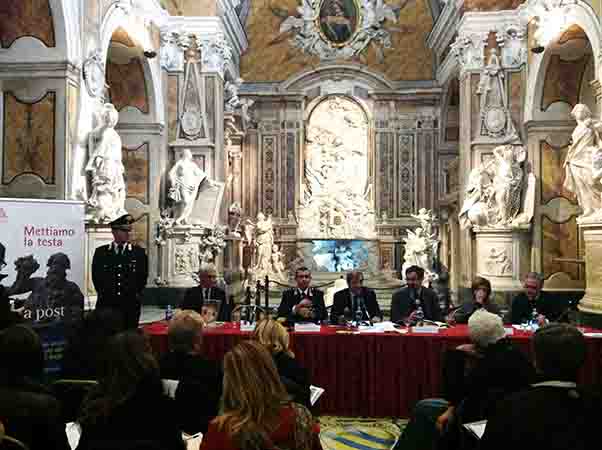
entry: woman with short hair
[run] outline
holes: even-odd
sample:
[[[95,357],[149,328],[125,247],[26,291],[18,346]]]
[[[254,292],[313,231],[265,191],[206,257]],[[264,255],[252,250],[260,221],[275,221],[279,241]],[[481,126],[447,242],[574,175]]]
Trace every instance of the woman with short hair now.
[[[457,309],[449,316],[448,323],[453,324],[466,324],[474,312],[478,310],[483,309],[493,314],[499,314],[499,309],[496,304],[492,302],[490,298],[492,290],[490,281],[482,277],[478,276],[474,278],[471,288],[472,295],[470,300]]]
[[[312,417],[306,408],[291,401],[280,378],[270,354],[262,344],[252,341],[243,341],[226,354],[224,358],[224,380],[223,413],[213,421],[203,439],[200,450],[262,450],[282,448],[293,450],[317,450],[321,448]]]

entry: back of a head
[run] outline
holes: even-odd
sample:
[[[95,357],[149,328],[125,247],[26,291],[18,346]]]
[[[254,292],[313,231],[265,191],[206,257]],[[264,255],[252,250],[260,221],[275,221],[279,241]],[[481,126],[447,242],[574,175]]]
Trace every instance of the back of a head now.
[[[536,365],[539,372],[548,380],[553,380],[576,381],[578,370],[583,365],[586,355],[586,343],[583,334],[573,326],[566,324],[551,324],[538,330],[533,337]]]
[[[168,329],[168,344],[171,351],[187,353],[193,351],[196,342],[200,343],[202,338],[203,322],[202,316],[194,310],[182,310],[175,315],[171,320]]]
[[[44,361],[44,356],[41,342],[37,334],[30,328],[24,325],[14,325],[0,332],[0,370],[4,376],[10,378],[30,376],[35,377],[41,375],[43,371]]]
[[[281,381],[272,357],[266,348],[258,342],[252,341],[242,341],[224,356],[224,389],[223,398],[225,414],[220,422],[231,436],[237,435],[244,428],[248,426],[264,426],[271,421],[278,418],[280,409],[285,402],[289,401],[289,397]]]
[[[294,356],[292,352],[289,349],[289,336],[285,327],[277,321],[270,319],[266,319],[258,323],[254,332],[254,339],[266,347],[271,354],[274,355],[283,352],[290,356]]]
[[[505,331],[502,320],[498,315],[489,312],[483,309],[481,309],[474,312],[468,320],[469,334],[471,341],[479,347],[483,349],[505,337]]]

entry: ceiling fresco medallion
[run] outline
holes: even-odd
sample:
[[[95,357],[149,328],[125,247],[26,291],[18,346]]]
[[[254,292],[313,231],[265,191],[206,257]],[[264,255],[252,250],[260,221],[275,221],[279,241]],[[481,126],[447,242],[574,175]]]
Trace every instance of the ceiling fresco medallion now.
[[[386,4],[384,0],[300,0],[294,15],[288,11],[274,6],[270,8],[273,14],[283,19],[279,30],[279,34],[273,41],[280,41],[287,36],[293,46],[308,54],[317,56],[324,60],[355,57],[365,51],[371,43],[375,46],[380,60],[384,59],[383,49],[392,47],[391,40],[391,29],[384,26],[388,23],[397,23],[402,6],[393,6]]]

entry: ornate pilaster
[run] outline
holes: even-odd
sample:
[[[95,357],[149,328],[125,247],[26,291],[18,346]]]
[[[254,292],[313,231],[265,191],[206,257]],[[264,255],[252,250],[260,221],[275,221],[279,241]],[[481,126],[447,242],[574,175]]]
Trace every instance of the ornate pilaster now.
[[[486,45],[489,32],[487,31],[479,31],[481,32],[464,33],[460,33],[454,42],[451,46],[452,53],[456,58],[460,71],[461,76],[472,70],[481,70],[484,65],[484,50]]]

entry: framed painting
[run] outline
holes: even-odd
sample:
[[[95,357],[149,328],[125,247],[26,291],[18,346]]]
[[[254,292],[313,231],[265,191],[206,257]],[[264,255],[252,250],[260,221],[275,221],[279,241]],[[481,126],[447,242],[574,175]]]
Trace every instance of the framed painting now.
[[[355,0],[322,0],[317,20],[320,31],[326,40],[335,46],[344,46],[353,36],[356,32],[360,17],[360,10]]]

